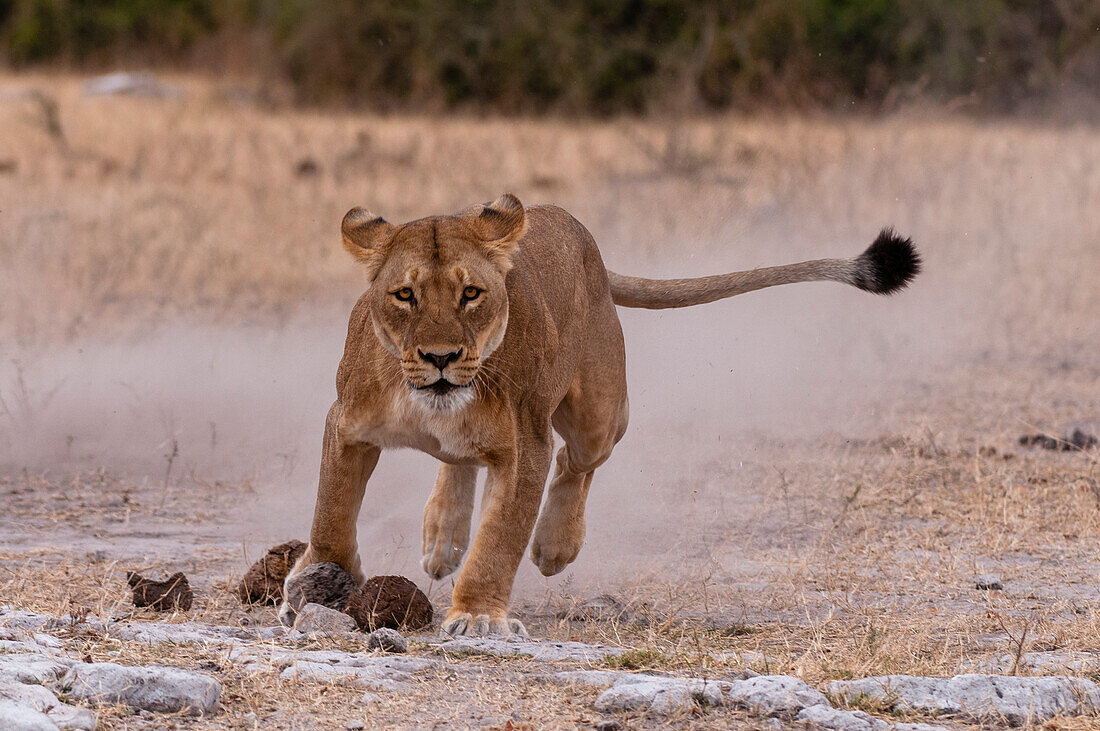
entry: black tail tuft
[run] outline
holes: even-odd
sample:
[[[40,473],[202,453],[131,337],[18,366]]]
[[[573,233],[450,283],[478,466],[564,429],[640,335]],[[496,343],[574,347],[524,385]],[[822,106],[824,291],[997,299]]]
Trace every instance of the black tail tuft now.
[[[855,287],[878,294],[891,294],[907,286],[914,277],[921,272],[922,262],[920,256],[910,239],[901,237],[891,228],[884,228],[874,242],[856,260]]]

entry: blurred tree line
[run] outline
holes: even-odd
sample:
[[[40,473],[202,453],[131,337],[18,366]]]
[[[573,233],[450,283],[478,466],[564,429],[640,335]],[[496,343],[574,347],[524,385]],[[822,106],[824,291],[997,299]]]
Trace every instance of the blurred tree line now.
[[[382,109],[468,107],[515,113],[554,111],[569,115],[714,110],[760,106],[833,107],[854,104],[879,107],[910,96],[969,100],[985,109],[1000,110],[1071,87],[1095,95],[1100,87],[1100,0],[562,0],[0,0],[0,56],[10,68],[52,67],[88,70],[140,65],[207,70],[226,68],[287,82],[300,103],[348,103]]]

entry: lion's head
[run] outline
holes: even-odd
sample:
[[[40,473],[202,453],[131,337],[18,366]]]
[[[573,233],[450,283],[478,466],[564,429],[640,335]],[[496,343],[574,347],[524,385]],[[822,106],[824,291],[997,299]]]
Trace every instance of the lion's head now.
[[[476,206],[452,216],[427,218],[396,226],[359,207],[348,212],[342,223],[343,246],[366,267],[369,286],[367,294],[373,330],[381,344],[399,361],[401,373],[416,402],[431,410],[458,410],[475,400],[475,380],[485,361],[502,342],[508,322],[508,299],[504,281],[517,246],[527,227],[523,206],[515,196],[507,193],[488,205]]]

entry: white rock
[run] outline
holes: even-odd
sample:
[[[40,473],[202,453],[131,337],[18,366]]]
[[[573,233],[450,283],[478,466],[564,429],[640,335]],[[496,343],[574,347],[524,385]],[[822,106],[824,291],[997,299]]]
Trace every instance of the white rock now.
[[[365,692],[360,698],[360,704],[371,704],[376,703],[381,701],[380,697],[374,693],[370,692]]]
[[[545,661],[571,660],[585,662],[589,662],[624,653],[626,649],[613,647],[590,645],[578,642],[549,642],[513,637],[506,639],[470,637],[458,637],[438,644],[438,649],[446,652],[487,654],[492,655],[513,655],[526,656]]]
[[[597,709],[603,712],[651,712],[661,715],[670,715],[691,710],[699,706],[721,706],[724,700],[724,693],[729,689],[730,683],[698,679],[665,678],[650,676],[643,680],[620,680],[598,697],[595,704]]]
[[[47,615],[43,615],[31,612],[5,608],[0,610],[0,627],[24,630],[34,632],[43,628],[52,618]]]
[[[367,646],[371,649],[379,649],[387,652],[398,653],[405,653],[408,649],[408,644],[406,639],[398,632],[390,628],[380,628],[369,633],[367,639]]]
[[[1024,677],[966,674],[948,678],[934,678],[902,675],[882,676],[851,681],[835,681],[827,686],[828,691],[838,697],[865,697],[891,704],[895,710],[912,710],[957,716],[976,721],[995,721],[1005,720],[1014,725],[1043,722],[1059,714],[1074,716],[1093,712],[1100,704],[1100,689],[1090,680],[1057,676],[1045,677]]]
[[[436,667],[457,670],[457,666],[444,663],[433,659],[407,656],[385,656],[367,655],[360,653],[348,653],[347,657],[339,662],[338,665],[352,667],[361,667],[401,671],[399,672],[413,673]]]
[[[50,635],[42,633],[34,633],[32,636],[34,642],[41,646],[56,649],[62,648],[63,644],[60,640]]]
[[[815,730],[820,729],[826,731],[889,731],[890,726],[887,722],[877,719],[862,711],[847,711],[835,709],[827,705],[818,704],[804,708],[796,717],[796,722]]]
[[[179,87],[159,81],[156,77],[147,72],[115,72],[93,78],[86,83],[84,89],[85,96],[94,96],[131,95],[158,98],[179,98],[184,94]]]
[[[932,725],[924,723],[898,723],[893,726],[893,731],[952,731],[946,727],[938,725]]]
[[[388,692],[411,689],[414,678],[412,674],[395,669],[322,664],[302,661],[290,665],[279,675],[283,681],[314,682],[347,682],[374,691]]]
[[[27,706],[45,715],[60,729],[77,729],[92,731],[96,724],[95,717],[90,711],[63,703],[46,687],[35,684],[26,684],[0,680],[0,699],[10,701]],[[0,728],[7,728],[1,724]]]
[[[212,714],[219,706],[221,684],[212,677],[176,668],[158,666],[128,667],[110,663],[74,663],[70,671],[60,683],[71,697],[94,703],[124,703],[132,708],[162,713],[179,713],[195,716]]]
[[[563,684],[590,687],[603,689],[613,686],[618,682],[629,683],[633,678],[635,682],[642,682],[647,679],[657,677],[647,675],[626,673],[617,671],[599,670],[576,670],[574,671],[561,671],[554,674],[552,679]]]
[[[150,645],[171,644],[189,644],[218,645],[260,639],[265,639],[259,629],[212,625],[196,622],[187,622],[174,624],[155,622],[118,622],[107,625],[104,630],[108,636],[118,639]],[[285,633],[285,629],[280,628],[280,633]]]
[[[331,635],[354,631],[358,628],[353,618],[344,613],[316,603],[308,603],[300,609],[293,625],[293,629],[306,635],[321,633]]]
[[[334,651],[320,651],[311,653],[273,652],[268,662],[275,667],[284,667],[279,677],[285,681],[312,682],[348,682],[373,691],[383,691],[408,690],[415,679],[413,674],[434,667],[459,668],[432,659],[403,656],[378,656],[359,653],[342,653]],[[252,665],[245,667],[255,667],[259,664],[254,661]]]
[[[817,705],[829,705],[828,701],[822,693],[798,678],[781,675],[763,675],[752,678],[731,682],[730,698],[736,707],[743,708],[757,715],[773,716],[794,715],[805,708]]]
[[[72,662],[64,658],[48,656],[41,654],[0,654],[0,679],[23,683],[47,684],[63,676],[68,670]]]
[[[46,714],[42,713],[31,706],[0,698],[0,727],[6,731],[57,731],[58,727]]]
[[[4,653],[54,655],[60,655],[57,651],[52,648],[44,646],[32,641],[8,640],[0,640],[0,652]]]

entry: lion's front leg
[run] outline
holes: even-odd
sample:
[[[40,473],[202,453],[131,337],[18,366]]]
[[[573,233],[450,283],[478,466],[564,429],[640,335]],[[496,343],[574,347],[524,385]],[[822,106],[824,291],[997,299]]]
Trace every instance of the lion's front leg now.
[[[546,435],[520,437],[516,454],[489,466],[487,492],[489,500],[468,559],[459,576],[452,595],[452,605],[442,624],[443,633],[451,635],[527,634],[521,621],[509,617],[507,610],[514,577],[527,545],[536,519],[550,463],[552,447],[547,428]]]
[[[442,463],[440,467],[432,493],[424,508],[423,533],[423,556],[421,564],[425,572],[434,579],[440,579],[452,573],[458,566],[468,546],[476,485],[477,466],[453,465]]]
[[[361,584],[366,578],[361,569],[356,538],[356,522],[364,494],[366,484],[378,461],[380,449],[373,445],[361,443],[345,443],[340,437],[338,423],[343,409],[338,400],[329,411],[324,434],[318,491],[309,544],[306,551],[290,572],[287,579],[314,563],[335,562],[353,575]],[[284,600],[278,615],[285,621],[292,619],[294,611]]]

